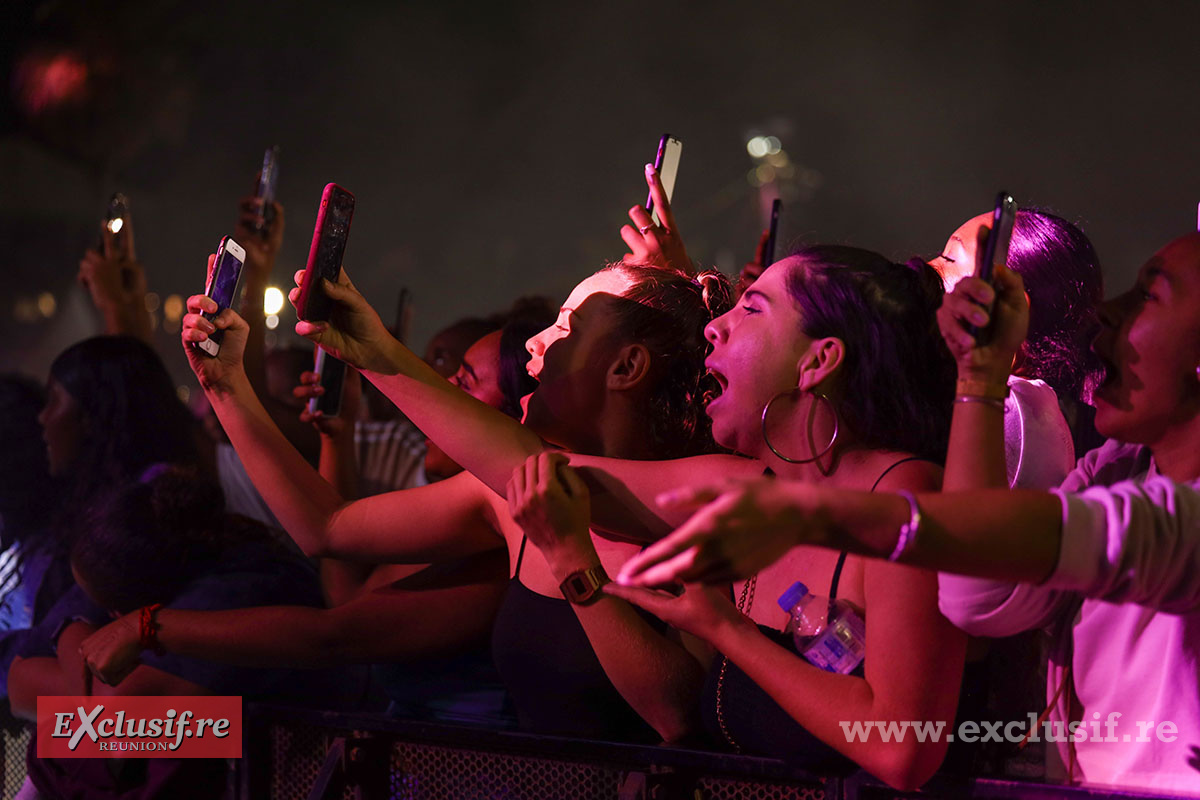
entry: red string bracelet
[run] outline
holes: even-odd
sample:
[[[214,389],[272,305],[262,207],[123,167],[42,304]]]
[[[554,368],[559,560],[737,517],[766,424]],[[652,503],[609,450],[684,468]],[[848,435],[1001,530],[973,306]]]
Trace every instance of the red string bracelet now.
[[[155,619],[156,614],[162,607],[162,603],[141,607],[139,622],[139,647],[144,650],[148,649],[159,655],[163,655],[165,651],[158,639],[158,633],[159,627]]]

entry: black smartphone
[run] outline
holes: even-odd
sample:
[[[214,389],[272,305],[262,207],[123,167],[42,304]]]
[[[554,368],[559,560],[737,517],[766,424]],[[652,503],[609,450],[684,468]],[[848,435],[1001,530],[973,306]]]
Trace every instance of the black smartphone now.
[[[309,399],[307,408],[310,413],[320,412],[324,417],[336,417],[340,413],[346,373],[346,363],[330,355],[318,346],[316,350],[314,371],[319,377],[319,385],[325,389],[324,393]]]
[[[255,226],[255,230],[260,233],[265,232],[270,226],[274,218],[274,209],[273,204],[275,200],[278,171],[278,163],[279,147],[275,145],[266,149],[256,186],[255,198],[262,201],[262,216]]]
[[[681,155],[682,146],[681,141],[673,137],[668,133],[664,133],[660,139],[654,163],[655,169],[659,176],[669,203],[671,201],[678,171]],[[662,224],[653,206],[653,199],[652,194],[648,193],[645,210],[653,213],[654,224]]]
[[[329,183],[323,192],[314,231],[301,292],[298,298],[298,318],[307,321],[327,321],[332,309],[332,302],[322,287],[321,280],[325,278],[335,283],[339,276],[348,239],[356,199],[351,193],[336,184]]]
[[[240,278],[245,260],[245,250],[235,241],[227,236],[222,239],[217,251],[213,267],[205,288],[205,294],[217,303],[217,312],[212,314],[205,313],[204,317],[210,321],[214,321],[221,311],[234,305],[237,299]],[[214,358],[218,355],[225,331],[217,330],[204,341],[193,344],[196,348]]]
[[[781,207],[781,198],[775,198],[772,203],[769,225],[767,242],[763,255],[763,261],[762,266],[764,269],[770,266],[774,263],[776,250],[778,226]]]
[[[392,332],[401,343],[406,343],[411,320],[412,308],[411,291],[406,287],[402,287],[399,291],[397,299],[395,319]]]
[[[1000,191],[996,197],[991,227],[986,238],[984,246],[976,250],[975,276],[990,283],[993,278],[995,264],[1006,264],[1017,207],[1013,197],[1004,191]],[[990,333],[988,329],[968,324],[967,329],[976,339],[977,344],[982,345],[987,343]]]
[[[108,203],[103,224],[104,230],[111,236],[113,251],[118,254],[126,250],[129,238],[132,234],[130,222],[129,200],[122,192],[116,192],[111,195]],[[135,274],[132,269],[122,268],[121,273],[122,287],[127,291],[133,289]],[[103,232],[96,248],[99,253],[105,253]]]

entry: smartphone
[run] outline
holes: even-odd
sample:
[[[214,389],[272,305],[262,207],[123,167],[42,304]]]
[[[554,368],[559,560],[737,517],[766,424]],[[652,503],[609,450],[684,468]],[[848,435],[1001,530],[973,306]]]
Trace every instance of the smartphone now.
[[[781,198],[775,198],[772,203],[770,215],[767,244],[764,251],[762,267],[765,269],[773,264],[775,260],[778,226],[781,207]]]
[[[222,239],[217,251],[212,272],[209,277],[205,289],[205,294],[217,303],[217,312],[212,314],[206,313],[203,316],[211,322],[225,309],[233,306],[237,298],[241,275],[245,260],[245,249],[228,236]],[[225,331],[217,330],[204,341],[193,344],[196,348],[215,358],[218,354]]]
[[[113,251],[119,253],[125,250],[128,238],[131,234],[129,204],[127,197],[122,192],[115,192],[110,196],[103,225],[112,240]],[[133,270],[128,268],[122,268],[121,273],[122,286],[127,291],[133,289],[135,274]],[[104,238],[102,234],[97,251],[104,254]]]
[[[989,282],[992,281],[995,263],[1005,264],[1017,209],[1017,205],[1011,195],[1001,190],[996,197],[991,228],[987,236],[984,247],[976,250],[975,276]],[[975,337],[978,344],[986,344],[990,331],[969,324],[967,330]]]
[[[410,326],[412,311],[412,304],[411,293],[408,287],[402,287],[399,291],[397,299],[395,320],[392,330],[393,334],[401,343],[405,343],[408,336],[408,330]]]
[[[278,163],[279,147],[275,145],[266,149],[256,187],[255,197],[263,202],[263,210],[261,220],[255,224],[255,232],[264,232],[269,228],[274,218],[274,209],[273,204],[275,200],[278,171]]]
[[[307,321],[323,321],[328,320],[333,304],[320,283],[323,278],[336,282],[341,268],[355,205],[355,198],[351,193],[336,184],[330,183],[323,190],[301,292],[298,298],[298,318]]]
[[[314,371],[319,377],[319,385],[325,389],[324,393],[309,399],[307,408],[310,413],[320,412],[324,417],[336,417],[340,412],[346,373],[346,363],[330,355],[318,346],[316,350]]]
[[[664,133],[660,139],[654,165],[664,189],[668,202],[671,201],[678,171],[682,147],[681,141],[672,137],[670,133]],[[653,208],[653,197],[649,193],[645,206],[646,212],[652,212],[654,223],[661,225],[657,212]]]

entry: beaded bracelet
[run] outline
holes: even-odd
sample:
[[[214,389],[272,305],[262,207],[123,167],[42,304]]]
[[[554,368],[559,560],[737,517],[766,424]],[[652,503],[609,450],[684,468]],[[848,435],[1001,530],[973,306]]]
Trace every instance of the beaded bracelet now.
[[[139,624],[139,645],[142,650],[150,650],[161,656],[165,651],[158,639],[158,633],[159,627],[155,619],[156,614],[162,607],[162,603],[144,606],[140,611]]]

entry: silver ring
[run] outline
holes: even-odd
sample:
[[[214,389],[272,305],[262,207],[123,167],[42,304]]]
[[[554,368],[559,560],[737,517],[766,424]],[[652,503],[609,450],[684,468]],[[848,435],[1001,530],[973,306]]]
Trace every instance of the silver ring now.
[[[655,227],[654,222],[645,226],[642,226],[638,228],[640,234],[644,236],[648,231]]]

